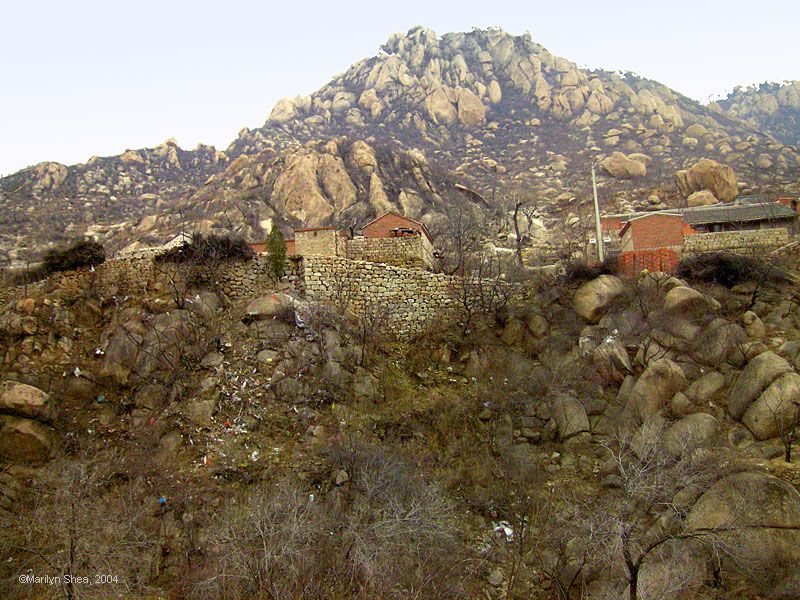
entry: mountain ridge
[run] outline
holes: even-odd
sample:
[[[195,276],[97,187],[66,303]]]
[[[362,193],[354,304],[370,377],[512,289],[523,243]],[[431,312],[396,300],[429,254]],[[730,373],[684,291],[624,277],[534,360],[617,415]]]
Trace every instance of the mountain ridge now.
[[[760,192],[794,185],[800,162],[796,150],[718,105],[705,106],[657,82],[628,73],[581,69],[573,62],[550,53],[527,34],[513,36],[495,28],[438,35],[419,26],[405,34],[393,34],[375,55],[358,61],[312,94],[278,101],[262,127],[244,128],[223,152],[201,144],[196,151],[182,151],[173,140],[150,150],[139,150],[69,168],[48,163],[0,180],[4,206],[27,209],[44,201],[51,211],[65,207],[64,197],[80,205],[128,204],[110,212],[100,228],[61,213],[70,235],[92,234],[120,249],[137,242],[133,233],[144,218],[154,222],[153,242],[172,234],[178,220],[173,213],[206,196],[208,181],[225,196],[208,204],[210,213],[194,215],[203,221],[218,213],[213,207],[248,192],[230,166],[243,157],[262,162],[261,173],[279,168],[304,147],[316,155],[303,161],[345,160],[337,151],[325,153],[325,144],[362,141],[374,150],[384,147],[417,157],[417,163],[451,173],[461,184],[490,199],[511,183],[523,184],[552,217],[576,211],[587,198],[589,169],[615,154],[640,155],[646,170],[600,178],[604,207],[611,211],[672,205],[682,202],[672,179],[675,173],[706,157],[730,166],[738,173],[741,191]],[[269,185],[258,183],[262,192],[229,228],[260,239],[274,218],[289,224],[313,215],[312,224],[329,224],[341,218],[353,195],[342,176],[342,186],[316,189],[310,169],[297,185],[314,188],[313,207],[288,208]],[[0,240],[9,254],[9,239],[32,250],[53,238],[40,240],[41,219],[32,219],[35,244],[30,233],[11,231],[13,224],[0,222]],[[402,211],[401,187],[390,184],[386,203],[370,204],[369,184],[356,198],[373,215],[378,205]],[[433,208],[443,197],[435,191],[422,204]],[[379,174],[375,186],[388,187]],[[438,217],[430,207],[429,220]],[[220,179],[233,178],[220,187]]]

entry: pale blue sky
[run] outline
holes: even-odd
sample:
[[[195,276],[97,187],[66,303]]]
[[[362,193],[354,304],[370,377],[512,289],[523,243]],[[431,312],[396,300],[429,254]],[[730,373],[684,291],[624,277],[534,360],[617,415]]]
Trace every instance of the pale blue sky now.
[[[800,3],[787,1],[605,1],[439,2],[435,0],[258,2],[154,1],[5,1],[0,12],[4,26],[0,39],[0,175],[41,161],[84,162],[92,155],[118,154],[128,148],[150,147],[172,136],[186,149],[204,141],[224,149],[242,126],[260,127],[278,98],[311,93],[357,60],[374,54],[390,34],[420,24],[440,33],[497,25],[514,34],[529,30],[534,38],[554,53],[586,66],[629,70],[660,81],[700,101],[734,87],[769,80],[800,79]]]

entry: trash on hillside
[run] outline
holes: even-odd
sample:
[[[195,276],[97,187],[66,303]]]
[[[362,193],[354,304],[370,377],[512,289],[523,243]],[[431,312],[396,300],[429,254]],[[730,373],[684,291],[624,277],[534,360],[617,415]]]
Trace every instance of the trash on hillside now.
[[[514,532],[510,525],[507,521],[501,521],[497,523],[493,523],[492,529],[495,534],[501,534],[505,536],[507,542],[512,542],[514,537]]]

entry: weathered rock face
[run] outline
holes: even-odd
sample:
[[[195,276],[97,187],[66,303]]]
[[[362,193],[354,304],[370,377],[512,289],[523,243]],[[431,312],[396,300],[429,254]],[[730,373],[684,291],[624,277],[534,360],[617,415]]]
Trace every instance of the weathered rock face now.
[[[707,373],[695,381],[686,389],[685,393],[688,399],[697,403],[705,403],[718,392],[722,389],[725,384],[725,376],[717,371],[712,371]]]
[[[651,363],[644,372],[640,375],[633,388],[630,395],[630,403],[640,418],[645,419],[659,412],[668,401],[678,392],[682,391],[686,386],[686,378],[680,365],[667,358],[662,358]]]
[[[268,319],[280,315],[293,308],[293,300],[285,294],[279,293],[274,293],[270,295],[259,297],[251,301],[245,309],[245,314],[247,319],[254,320]]]
[[[0,221],[0,250],[8,242],[12,251],[26,251],[25,244],[31,249],[43,249],[52,240],[46,232],[50,228],[64,229],[70,227],[76,237],[86,234],[103,240],[111,237],[124,221],[129,232],[128,237],[136,239],[153,231],[153,222],[147,218],[164,208],[165,204],[187,196],[228,162],[227,155],[210,146],[200,144],[193,150],[183,150],[171,139],[154,148],[129,150],[118,156],[102,158],[94,157],[85,163],[67,167],[56,163],[43,163],[0,180],[0,201],[4,198],[21,211],[14,231],[7,230],[7,223]]]
[[[671,187],[667,174],[692,164],[701,156],[727,163],[752,186],[774,185],[776,173],[788,181],[799,168],[797,152],[718,112],[709,110],[654,81],[602,71],[589,71],[553,54],[526,35],[513,36],[496,29],[441,35],[417,26],[405,34],[393,34],[377,54],[356,63],[313,94],[279,101],[262,128],[244,129],[224,153],[204,145],[187,152],[170,139],[155,148],[130,150],[117,157],[92,158],[85,164],[68,167],[49,162],[0,180],[0,203],[17,218],[0,222],[0,252],[7,250],[11,260],[23,262],[27,245],[36,250],[69,226],[73,235],[92,235],[115,250],[163,242],[184,225],[180,215],[191,215],[192,229],[203,233],[232,231],[256,241],[263,238],[264,224],[274,219],[281,225],[331,224],[349,209],[362,219],[397,207],[416,217],[437,218],[431,207],[445,196],[431,181],[430,172],[455,173],[466,188],[485,198],[512,178],[525,177],[545,217],[581,189],[591,165],[607,156],[603,167],[613,178],[601,177],[606,204],[624,204],[631,195],[628,177],[652,189]],[[374,148],[378,164],[363,176],[344,151],[306,152],[302,146],[338,144],[344,139],[364,141]],[[691,191],[709,189],[721,201],[733,197],[727,170]],[[386,149],[424,158],[415,165],[396,156],[387,162]],[[672,193],[659,189],[660,200],[643,201],[647,207],[673,202]],[[421,166],[426,155],[437,162],[427,171]]]
[[[719,307],[717,303],[696,290],[686,286],[678,286],[668,291],[664,300],[664,307],[666,311],[675,314],[692,315],[699,312],[704,313],[710,310],[715,310]]]
[[[696,531],[731,528],[730,532],[722,534],[723,541],[736,549],[734,560],[726,558],[722,561],[741,564],[751,573],[770,573],[775,592],[786,597],[796,596],[800,588],[800,578],[792,567],[800,558],[800,496],[792,486],[782,480],[764,473],[744,472],[723,477],[701,496],[690,511],[687,522],[690,528]],[[760,592],[773,593],[770,586]]]
[[[600,277],[585,283],[576,291],[573,302],[573,306],[578,314],[588,322],[596,323],[613,302],[623,294],[626,290],[625,284],[617,277],[612,275],[601,275]]]
[[[643,177],[646,175],[646,164],[637,160],[632,159],[620,152],[615,152],[611,155],[600,162],[600,166],[613,177],[624,179]]]
[[[714,197],[724,202],[730,202],[738,196],[737,178],[732,168],[707,158],[703,158],[687,170],[677,171],[675,178],[676,184],[681,194],[687,199],[692,193],[704,190],[710,191]]]
[[[48,458],[52,444],[52,429],[39,421],[4,415],[0,415],[0,458],[15,463],[21,463],[40,464]]]
[[[800,145],[800,81],[793,81],[782,84],[763,84],[757,87],[737,88],[717,105],[729,114],[745,121],[755,129],[768,132],[783,143],[789,145]]]
[[[728,361],[739,345],[747,340],[747,335],[741,327],[722,318],[715,318],[694,341],[691,352],[693,358],[702,364],[716,368]]]
[[[720,423],[711,415],[703,413],[696,413],[685,416],[666,430],[661,441],[666,451],[675,456],[682,456],[702,447],[709,447],[714,445],[720,433]]]
[[[48,394],[37,388],[29,385],[12,381],[5,381],[0,386],[0,413],[50,422],[54,420],[56,415],[55,407]]]
[[[792,372],[792,366],[784,359],[773,352],[767,351],[760,354],[751,360],[743,370],[733,385],[728,395],[728,411],[731,416],[740,420],[750,406],[764,391],[774,381],[782,375]]]
[[[710,190],[702,190],[690,194],[687,199],[687,207],[694,207],[718,204],[719,201]]]
[[[177,204],[184,220],[165,215],[162,226],[176,232],[206,218],[209,227],[206,233],[235,233],[251,240],[265,239],[273,223],[298,227],[315,227],[353,221],[365,223],[372,216],[389,211],[403,212],[428,222],[437,215],[434,205],[442,202],[442,196],[453,190],[450,179],[432,171],[423,155],[377,148],[363,140],[352,141],[339,138],[323,142],[313,142],[277,153],[269,149],[253,157],[241,157],[196,193]],[[248,196],[254,199],[252,203],[242,203],[242,187],[246,187]]]
[[[556,423],[560,439],[564,440],[583,432],[589,431],[589,422],[586,410],[582,404],[575,397],[565,394],[559,394],[550,400],[550,408],[552,416]]]
[[[784,528],[800,529],[800,495],[790,485],[775,477],[764,473],[744,472],[727,476],[719,480],[704,494],[696,502],[689,516],[688,523],[694,529],[710,529],[731,525],[743,527]],[[737,497],[744,496],[756,501],[749,504],[749,511],[740,512],[740,503]]]
[[[769,385],[756,401],[749,406],[743,416],[742,421],[758,440],[770,439],[781,434],[787,434],[795,421],[800,400],[800,375],[793,373],[788,373],[781,376]]]
[[[751,311],[746,311],[742,317],[742,322],[747,334],[751,339],[758,340],[764,339],[766,335],[766,330],[764,324],[757,314]]]
[[[108,377],[120,384],[126,384],[131,373],[135,366],[139,350],[139,346],[142,340],[142,332],[138,324],[131,322],[117,328],[108,340],[105,350],[103,364],[100,373],[100,377]]]

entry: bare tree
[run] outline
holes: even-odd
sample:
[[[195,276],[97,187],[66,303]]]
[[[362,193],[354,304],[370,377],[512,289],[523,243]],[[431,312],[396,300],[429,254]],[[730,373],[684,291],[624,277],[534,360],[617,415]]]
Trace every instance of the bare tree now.
[[[159,541],[148,526],[152,516],[149,511],[143,482],[135,478],[122,481],[115,478],[110,461],[98,459],[65,459],[53,462],[40,472],[35,481],[23,513],[4,517],[4,533],[1,545],[4,557],[13,557],[15,569],[20,573],[28,572],[58,578],[46,596],[41,595],[42,586],[30,585],[26,591],[15,575],[10,582],[4,577],[0,589],[4,597],[54,597],[76,600],[108,597],[113,587],[113,596],[124,589],[127,596],[149,592],[147,562],[141,559],[157,548]],[[114,580],[96,581],[95,574],[116,575]]]
[[[786,463],[791,463],[793,446],[796,440],[797,430],[800,423],[800,403],[791,400],[784,395],[774,398],[768,398],[764,400],[766,408],[769,413],[776,432],[784,449],[784,459]]]
[[[462,558],[461,541],[453,522],[453,507],[436,486],[420,480],[409,465],[382,449],[351,441],[326,448],[323,453],[338,484],[327,493],[316,490],[305,491],[298,484],[285,480],[255,487],[242,502],[231,502],[209,532],[215,541],[208,570],[196,589],[197,598],[270,598],[276,600],[303,598],[322,599],[338,597],[404,599],[464,598],[469,578],[468,561]]]
[[[446,221],[437,228],[437,238],[439,242],[439,255],[442,271],[450,275],[464,275],[471,256],[479,252],[481,245],[481,239],[485,233],[486,220],[478,207],[460,197],[454,197],[447,210]]]
[[[358,303],[356,310],[358,314],[358,337],[361,348],[360,366],[366,366],[370,357],[376,353],[387,340],[390,330],[394,307],[392,303],[380,301],[369,295],[365,295]]]
[[[515,254],[518,267],[523,268],[523,249],[529,239],[528,232],[522,231],[523,217],[527,223],[529,231],[536,209],[536,204],[533,197],[524,184],[517,182],[502,192],[500,205],[503,212],[502,219],[509,217],[514,230],[515,238]]]
[[[342,214],[335,220],[334,225],[337,230],[347,231],[348,239],[351,239],[355,237],[357,231],[359,231],[364,221],[361,215],[355,212],[347,214]]]
[[[503,279],[504,271],[500,256],[492,253],[475,253],[465,258],[463,266],[465,271],[464,275],[453,280],[451,284],[451,291],[456,301],[463,336],[471,330],[478,316],[492,316],[497,324],[503,324],[512,298],[514,289],[513,285]]]
[[[708,548],[713,554],[731,553],[729,538],[721,535],[738,529],[736,523],[727,523],[711,529],[692,529],[687,519],[690,507],[680,500],[679,492],[702,491],[726,472],[726,463],[719,462],[712,453],[694,453],[685,445],[678,450],[666,451],[662,441],[664,437],[660,434],[651,442],[643,445],[632,443],[630,438],[619,437],[614,445],[606,446],[619,479],[620,493],[614,501],[597,507],[591,516],[599,526],[595,528],[595,537],[604,541],[608,549],[606,559],[612,567],[621,560],[628,586],[628,598],[638,600],[640,589],[639,577],[644,562],[658,556],[676,542],[694,541]]]
[[[499,546],[500,568],[504,575],[504,599],[519,597],[516,591],[530,566],[550,582],[559,600],[569,600],[581,580],[584,568],[597,549],[593,521],[587,517],[584,503],[573,499],[566,501],[547,479],[541,467],[532,466],[513,453],[506,453],[500,461],[505,475],[503,482],[499,484],[496,498],[498,513],[504,520],[495,525],[495,543]]]

